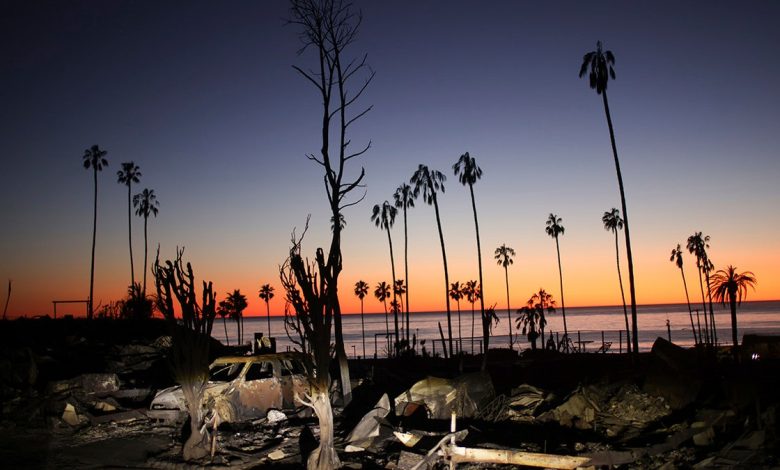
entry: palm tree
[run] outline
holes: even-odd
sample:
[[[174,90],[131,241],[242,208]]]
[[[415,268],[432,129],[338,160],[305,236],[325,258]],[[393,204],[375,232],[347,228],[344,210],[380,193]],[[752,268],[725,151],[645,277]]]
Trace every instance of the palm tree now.
[[[605,212],[602,217],[602,221],[604,225],[605,230],[613,232],[615,236],[616,258],[617,271],[618,275],[625,320],[627,353],[631,354],[630,341],[631,336],[630,332],[627,308],[625,298],[620,267],[619,246],[618,231],[623,229],[624,224],[618,209],[612,207],[611,211]]]
[[[377,285],[374,291],[374,295],[379,301],[383,303],[384,307],[386,323],[386,337],[389,337],[389,326],[387,304],[387,300],[390,296],[390,286],[384,281],[380,281]]]
[[[539,335],[535,328],[543,319],[532,305],[526,305],[517,310],[516,329],[521,330],[521,334],[526,335],[532,350],[537,350],[537,339]]]
[[[735,266],[729,265],[726,270],[719,270],[711,277],[709,287],[716,301],[724,305],[728,299],[730,307],[731,317],[732,340],[735,352],[738,345],[737,330],[737,318],[736,313],[737,307],[747,295],[747,288],[750,287],[754,289],[757,282],[755,276],[752,272],[748,271],[741,273],[737,273]]]
[[[414,196],[412,188],[407,183],[402,183],[393,194],[395,206],[403,210],[404,230],[404,267],[406,284],[405,301],[406,325],[406,339],[410,337],[410,313],[408,294],[408,243],[407,220],[407,208],[414,208]]]
[[[371,219],[379,229],[386,230],[390,251],[391,265],[393,284],[395,283],[396,278],[392,240],[390,230],[394,224],[394,221],[397,214],[397,209],[387,201],[384,201],[381,206],[377,204],[373,207]],[[399,333],[398,312],[394,310],[394,323],[395,343],[399,342]],[[393,288],[393,300],[396,301],[396,292]]]
[[[259,298],[265,301],[267,309],[267,319],[268,335],[269,339],[272,335],[271,333],[270,312],[269,302],[274,296],[274,288],[269,284],[265,284],[260,287],[259,293]]]
[[[475,158],[470,156],[468,151],[460,156],[459,160],[453,165],[454,175],[458,177],[462,185],[468,186],[470,194],[474,218],[478,259],[479,284],[482,288],[479,294],[481,317],[484,325],[486,321],[483,293],[484,284],[483,279],[481,248],[478,220],[473,185],[482,177],[482,170],[476,163]],[[487,359],[487,343],[486,345],[484,359]],[[487,337],[484,338],[487,342]]]
[[[397,298],[400,305],[400,310],[399,310],[401,317],[400,327],[400,331],[405,339],[408,339],[408,334],[404,330],[403,312],[403,308],[404,304],[402,296],[407,293],[407,288],[403,279],[396,279],[393,288],[394,294]]]
[[[503,244],[495,250],[495,259],[497,260],[497,264],[505,269],[506,293],[509,336],[510,349],[513,349],[513,343],[511,319],[510,301],[508,277],[508,267],[513,264],[513,258],[516,254],[514,249]]]
[[[546,314],[551,314],[556,312],[555,307],[556,303],[551,294],[547,293],[544,289],[540,288],[541,289],[530,298],[527,304],[536,309],[540,319],[539,323],[542,344],[545,345],[545,337],[544,333],[547,323],[546,318]]]
[[[681,245],[677,244],[676,248],[671,251],[670,261],[675,263],[678,268],[680,269],[684,287],[691,325],[694,337],[695,344],[699,343],[692,315],[692,311],[687,285],[686,279],[684,274],[682,254]]]
[[[615,79],[614,65],[615,57],[610,50],[602,51],[602,43],[598,40],[595,51],[585,53],[579,73],[581,79],[590,68],[589,77],[590,88],[595,90],[602,98],[609,131],[621,200],[621,205],[624,226],[629,276],[629,286],[631,301],[631,307],[633,338],[633,351],[636,358],[638,354],[638,332],[633,260],[630,238],[629,222],[624,187],[619,162],[611,116],[609,109],[607,94],[608,79]]]
[[[153,191],[155,190],[145,189],[140,193],[133,196],[133,204],[136,209],[136,215],[144,217],[144,264],[143,287],[143,295],[146,296],[147,261],[148,255],[148,219],[149,215],[157,216],[159,210],[158,208],[159,204]]]
[[[568,334],[565,310],[564,291],[563,287],[562,272],[559,244],[559,236],[564,234],[565,229],[561,224],[563,220],[554,214],[550,213],[546,222],[546,226],[545,230],[548,235],[555,239],[559,271],[559,275],[561,295],[561,300],[562,314],[564,329],[564,344],[568,346]],[[542,332],[542,339],[544,342],[543,334]]]
[[[471,346],[473,351],[475,332],[475,313],[474,304],[479,297],[481,288],[476,280],[471,280],[466,282],[466,283],[462,289],[463,295],[471,304],[472,317],[471,334]]]
[[[417,198],[422,192],[423,200],[429,205],[433,205],[435,213],[441,248],[443,261],[445,280],[445,295],[447,318],[449,350],[452,351],[453,344],[452,337],[452,330],[451,311],[449,297],[449,282],[448,267],[445,247],[438,204],[437,194],[440,190],[443,194],[445,191],[444,183],[446,179],[445,175],[439,171],[435,170],[430,170],[426,165],[420,164],[410,180],[414,188],[414,197]]]
[[[226,343],[229,347],[229,339],[226,326],[226,317],[227,317],[229,313],[227,310],[220,308],[217,309],[217,314],[222,318],[223,322],[223,326],[226,340]]]
[[[460,299],[462,299],[464,295],[464,289],[462,289],[459,282],[455,282],[450,285],[449,294],[450,298],[456,301],[458,312],[458,329],[459,347],[462,351],[462,339],[461,316],[461,311],[459,303]]]
[[[689,252],[695,256],[697,261],[696,265],[699,277],[705,323],[705,343],[715,342],[715,326],[713,321],[708,327],[707,305],[704,290],[704,282],[702,276],[703,272],[707,277],[711,268],[711,263],[708,258],[706,250],[709,246],[710,236],[703,236],[702,232],[696,232],[688,237],[686,246]],[[709,291],[709,281],[708,283],[708,293]],[[713,330],[711,335],[710,328]]]
[[[361,334],[363,349],[363,357],[366,358],[365,338],[364,317],[363,298],[368,294],[369,286],[364,280],[360,280],[355,283],[355,287],[354,292],[356,296],[360,299],[361,307]]]
[[[94,186],[94,196],[93,227],[92,251],[91,262],[90,289],[88,303],[87,316],[90,320],[93,316],[94,271],[96,236],[97,206],[97,196],[98,192],[97,185],[97,173],[102,170],[104,166],[108,166],[108,162],[105,157],[108,152],[100,149],[98,145],[94,145],[85,151],[83,157],[83,165],[85,169],[93,168]]]
[[[239,345],[243,344],[243,329],[242,325],[243,321],[243,312],[248,306],[246,297],[237,289],[232,292],[234,293],[229,294],[225,300],[219,302],[219,309],[225,311],[225,314],[229,316],[237,322],[238,333],[237,336]]]
[[[132,245],[132,230],[131,217],[132,213],[131,208],[131,187],[132,183],[139,183],[142,175],[138,166],[133,161],[125,162],[121,163],[122,169],[117,172],[118,183],[123,184],[127,186],[128,222],[129,250],[130,256],[131,278],[131,286],[135,285],[134,274],[134,267]]]

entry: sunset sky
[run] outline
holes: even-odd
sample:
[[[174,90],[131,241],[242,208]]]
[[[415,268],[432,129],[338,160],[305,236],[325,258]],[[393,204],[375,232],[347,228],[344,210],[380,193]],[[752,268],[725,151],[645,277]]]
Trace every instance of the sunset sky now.
[[[555,242],[543,231],[548,213],[557,213],[566,229],[560,240],[566,306],[613,305],[620,303],[613,234],[603,229],[601,214],[621,204],[601,98],[577,75],[583,55],[600,40],[615,54],[617,78],[608,90],[628,202],[639,304],[685,302],[680,272],[669,260],[670,250],[697,230],[711,236],[710,256],[718,269],[731,264],[754,273],[759,282],[748,300],[780,299],[780,86],[779,2],[357,1],[364,17],[358,40],[348,52],[353,56],[366,53],[376,76],[360,103],[375,108],[355,125],[351,138],[357,148],[371,139],[373,148],[349,170],[355,175],[365,166],[366,200],[346,210],[340,298],[345,312],[361,310],[352,288],[359,278],[373,286],[391,278],[387,237],[370,220],[372,206],[383,201],[423,163],[448,175],[440,206],[452,282],[478,278],[474,227],[468,191],[452,173],[452,165],[468,150],[485,172],[475,188],[481,233],[486,304],[505,308],[504,272],[492,255],[503,242],[518,251],[509,275],[513,309],[542,286],[560,300]],[[291,231],[313,216],[303,249],[310,256],[330,238],[330,224],[320,168],[304,157],[319,150],[320,104],[316,90],[291,68],[314,66],[312,55],[298,56],[298,28],[285,24],[289,5],[286,1],[20,1],[4,1],[0,7],[0,80],[2,229],[0,233],[0,305],[4,305],[8,278],[14,283],[7,316],[52,314],[52,300],[88,298],[93,200],[92,170],[82,168],[83,151],[95,143],[108,151],[109,165],[99,176],[95,306],[124,297],[130,281],[126,187],[116,182],[121,162],[133,160],[144,174],[132,193],[153,188],[161,205],[158,218],[149,220],[150,265],[158,244],[165,259],[182,245],[198,279],[212,280],[219,299],[238,288],[249,297],[248,316],[266,312],[256,292],[266,282],[277,288],[271,312],[283,311],[277,268],[288,252]],[[419,200],[409,214],[410,304],[414,312],[445,309],[443,268],[433,208]],[[137,281],[143,266],[143,219],[132,217]],[[398,277],[403,274],[403,220],[399,217],[392,232]],[[699,290],[694,258],[685,253],[685,272],[694,301]],[[372,294],[365,301],[366,312],[383,310]],[[57,312],[83,315],[83,307],[71,306]]]

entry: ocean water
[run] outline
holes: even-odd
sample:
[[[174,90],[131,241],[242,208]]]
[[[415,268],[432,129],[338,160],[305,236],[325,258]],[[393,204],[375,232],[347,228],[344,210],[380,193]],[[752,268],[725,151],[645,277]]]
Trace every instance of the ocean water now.
[[[603,341],[612,343],[608,352],[625,351],[625,323],[622,305],[599,307],[573,307],[566,310],[567,325],[570,336],[576,344],[579,340],[586,351],[595,351],[601,347]],[[640,351],[648,351],[657,337],[671,338],[674,343],[686,347],[692,346],[694,341],[687,304],[639,305],[637,309]],[[381,314],[364,314],[365,353],[360,314],[344,315],[342,320],[346,351],[349,356],[371,357],[375,354],[383,358],[389,349],[386,331],[394,332],[394,320],[392,315]],[[745,333],[780,334],[780,301],[762,301],[758,302],[744,302],[737,310],[739,341]],[[424,345],[428,352],[442,352],[438,326],[439,322],[447,338],[447,323],[446,312],[411,312],[410,317],[410,331],[417,339],[416,349],[419,353]],[[472,337],[472,312],[469,308],[451,313],[453,335],[458,350],[481,352],[481,333],[480,314],[476,310]],[[731,322],[729,307],[713,303],[718,344],[731,344]],[[489,347],[509,347],[509,335],[506,309],[496,311],[501,322],[493,329]],[[277,338],[277,350],[284,351],[294,346],[285,333],[283,317],[271,317],[271,335]],[[256,331],[268,335],[267,317],[245,317],[244,322],[244,342],[250,341]],[[216,318],[211,335],[225,343],[225,326],[231,344],[236,344],[236,322],[228,320],[224,326],[221,318]],[[563,334],[562,310],[558,308],[555,313],[548,315],[545,334]],[[702,304],[693,304],[693,319],[696,326],[696,310],[699,310],[702,329],[704,322]],[[519,346],[524,349],[531,347],[526,337],[520,335]],[[512,336],[520,332],[515,329],[516,313],[512,311]],[[630,325],[630,305],[628,309]]]

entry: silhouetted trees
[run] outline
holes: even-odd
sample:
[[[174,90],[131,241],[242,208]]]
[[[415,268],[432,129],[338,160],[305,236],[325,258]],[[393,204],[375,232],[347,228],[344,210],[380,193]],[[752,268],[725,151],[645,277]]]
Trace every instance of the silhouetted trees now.
[[[691,305],[685,276],[683,268],[683,263],[681,245],[677,244],[676,248],[671,251],[670,261],[676,264],[676,265],[680,270],[683,282],[689,314],[694,339],[694,343],[698,345],[700,340],[697,335],[697,330],[694,324]]]
[[[362,280],[358,280],[355,284],[354,293],[359,298],[361,306],[361,335],[363,350],[363,357],[366,357],[365,337],[364,316],[364,297],[368,294],[369,286],[366,282]]]
[[[356,176],[348,176],[349,162],[365,153],[370,147],[370,142],[359,150],[352,151],[348,131],[353,124],[371,110],[371,105],[356,112],[351,111],[375,76],[366,63],[366,55],[352,59],[346,52],[356,40],[362,17],[351,9],[351,5],[340,0],[292,0],[290,22],[300,28],[301,54],[310,49],[315,63],[310,67],[293,66],[318,92],[318,101],[322,104],[319,155],[309,154],[308,158],[322,167],[325,187],[331,221],[340,221],[344,208],[359,203],[363,199],[349,200],[353,191],[363,187],[364,169]],[[295,287],[290,281],[294,278],[301,293],[301,300],[294,303],[295,311],[305,329],[316,364],[316,376],[309,376],[311,395],[303,402],[312,408],[320,421],[320,444],[309,456],[307,466],[310,470],[337,468],[340,463],[334,447],[333,415],[329,396],[330,322],[334,322],[336,355],[339,365],[339,380],[344,401],[348,403],[352,397],[349,370],[344,345],[338,289],[338,279],[342,270],[341,223],[333,223],[330,246],[326,254],[321,248],[316,251],[314,264],[304,263],[300,256],[300,240],[294,240],[284,273],[280,273],[286,290]],[[361,76],[365,79],[362,84],[353,85]]]
[[[97,197],[98,193],[97,178],[97,173],[102,170],[104,166],[108,166],[108,162],[105,157],[108,152],[100,149],[98,145],[94,145],[85,151],[83,157],[83,165],[85,169],[93,168],[94,190],[94,197],[92,250],[91,259],[90,286],[87,313],[88,320],[93,317],[93,312],[94,274],[96,236],[97,210]]]
[[[407,209],[414,207],[414,196],[412,187],[403,182],[396,190],[393,195],[395,206],[403,211],[404,229],[404,270],[406,285],[405,297],[406,329],[406,335],[407,341],[410,337],[410,319],[409,294],[408,290],[409,286],[408,257],[408,240]]]
[[[510,300],[508,276],[508,267],[513,264],[513,258],[516,254],[514,249],[503,244],[500,247],[496,248],[494,255],[498,265],[503,267],[505,270],[506,298],[507,302],[507,311],[510,349],[513,349],[513,343],[512,328],[510,304]]]
[[[132,221],[131,198],[131,185],[134,183],[139,183],[142,175],[138,166],[132,161],[128,162],[123,162],[121,165],[122,169],[117,172],[118,183],[123,184],[127,186],[128,223],[128,235],[130,260],[131,278],[131,286],[135,286],[133,253],[132,246]]]
[[[559,240],[559,236],[564,234],[565,229],[562,224],[562,219],[558,217],[554,214],[550,213],[546,222],[546,226],[545,230],[547,234],[555,240],[556,245],[557,259],[559,270],[559,276],[561,295],[562,314],[564,329],[564,344],[568,346],[568,332],[565,311],[564,291],[563,287],[562,268],[560,256]],[[543,329],[542,332],[542,339],[544,342],[543,333]]]
[[[631,301],[631,308],[633,339],[633,347],[634,357],[638,357],[638,332],[633,260],[630,238],[629,220],[625,194],[616,145],[614,131],[608,102],[607,89],[609,79],[615,79],[615,73],[614,69],[615,57],[610,50],[603,50],[601,41],[597,41],[596,50],[586,53],[583,58],[579,73],[580,78],[588,73],[590,88],[595,90],[597,94],[602,96],[603,104],[609,130],[621,200],[621,207],[623,215],[624,228],[629,276],[629,286]]]
[[[739,274],[734,266],[729,265],[726,270],[719,270],[712,275],[709,282],[709,287],[716,301],[724,305],[728,301],[730,306],[731,318],[732,339],[735,355],[738,344],[737,313],[737,307],[747,295],[747,287],[754,288],[757,281],[754,274],[748,270]]]
[[[546,313],[555,313],[555,302],[551,294],[547,293],[542,287],[540,290],[532,295],[521,309],[517,310],[518,316],[516,320],[517,328],[522,330],[522,335],[527,335],[529,342],[531,342],[532,349],[536,349],[536,341],[540,335],[542,344],[544,347],[544,331],[547,323],[546,318]]]
[[[689,252],[695,256],[697,261],[696,265],[699,276],[700,286],[705,323],[704,342],[708,344],[713,344],[717,342],[716,330],[712,308],[711,297],[709,285],[709,272],[714,269],[714,265],[710,260],[706,251],[709,247],[710,236],[703,236],[702,232],[696,232],[688,237],[686,246]],[[703,274],[706,279],[707,291],[707,295],[710,299],[710,313],[709,318],[707,312],[707,303],[704,291],[705,281],[702,277]]]
[[[456,301],[457,308],[458,312],[458,337],[459,349],[462,350],[462,338],[461,315],[461,311],[459,302],[461,298],[463,298],[464,294],[463,290],[460,285],[459,281],[450,284],[449,294],[450,298]]]
[[[390,334],[389,331],[389,325],[387,304],[387,300],[390,296],[390,286],[384,281],[380,281],[377,285],[374,291],[374,295],[379,301],[383,303],[385,314],[386,330],[386,334],[388,338]]]
[[[260,287],[259,293],[259,297],[266,303],[267,311],[267,317],[268,337],[270,338],[272,335],[271,331],[270,312],[269,302],[274,296],[274,288],[269,284],[265,284]]]
[[[210,337],[214,319],[216,315],[216,295],[211,282],[203,281],[201,303],[197,301],[194,273],[191,264],[187,263],[185,268],[182,261],[183,249],[177,249],[175,259],[160,263],[159,249],[153,267],[157,296],[157,307],[167,321],[172,332],[172,346],[169,358],[176,382],[180,384],[190,418],[190,435],[183,447],[183,458],[188,461],[201,459],[209,454],[209,437],[203,422],[203,399],[209,376],[209,361]],[[177,320],[174,309],[174,298],[178,301],[182,320]]]
[[[471,346],[473,351],[475,334],[475,311],[474,304],[479,299],[481,287],[476,280],[471,280],[466,282],[462,288],[462,292],[467,301],[471,303],[471,318],[472,322],[471,329]]]
[[[395,218],[398,210],[388,201],[384,201],[381,206],[377,204],[373,206],[371,218],[375,225],[382,230],[386,231],[389,245],[391,266],[393,285],[394,287],[396,279],[392,239],[390,230],[394,224]],[[394,310],[394,330],[395,338],[393,343],[397,352],[398,341],[400,340],[399,333],[398,312]],[[396,291],[393,287],[393,302],[397,299]]]
[[[226,313],[228,317],[236,321],[237,327],[237,344],[239,345],[243,344],[243,336],[244,332],[243,323],[243,312],[248,306],[247,300],[245,295],[241,294],[239,289],[237,289],[227,296],[225,300],[219,302],[219,310]]]
[[[453,351],[451,311],[449,299],[449,278],[446,252],[438,204],[437,194],[440,190],[443,194],[445,191],[444,183],[446,179],[445,175],[439,171],[435,170],[430,170],[426,165],[420,164],[410,180],[411,185],[414,187],[414,197],[416,198],[421,194],[426,203],[434,207],[442,254],[445,279],[445,296],[447,316],[448,336],[449,352]],[[447,357],[447,352],[445,349],[445,357]]]
[[[159,210],[158,208],[159,204],[153,191],[155,190],[145,189],[140,193],[133,196],[133,204],[136,209],[136,214],[144,218],[144,263],[143,286],[143,295],[146,296],[147,263],[148,255],[148,219],[150,215],[157,216]]]
[[[458,177],[462,185],[468,186],[472,205],[475,227],[478,261],[479,283],[481,287],[479,294],[480,308],[482,321],[484,326],[486,320],[490,324],[486,317],[483,294],[484,285],[483,280],[481,248],[478,219],[473,188],[474,184],[482,177],[482,169],[476,164],[476,160],[467,153],[462,154],[457,162],[453,166],[454,175]],[[487,343],[489,339],[489,333],[492,329],[484,330],[488,332],[483,334],[485,341],[485,355],[483,358],[483,370],[487,357]]]
[[[619,244],[618,231],[623,229],[623,222],[618,209],[612,207],[611,211],[603,212],[602,220],[605,230],[613,232],[615,236],[616,262],[620,289],[625,321],[627,348],[627,353],[631,354],[630,341],[631,336],[630,332],[628,316],[620,267]]]

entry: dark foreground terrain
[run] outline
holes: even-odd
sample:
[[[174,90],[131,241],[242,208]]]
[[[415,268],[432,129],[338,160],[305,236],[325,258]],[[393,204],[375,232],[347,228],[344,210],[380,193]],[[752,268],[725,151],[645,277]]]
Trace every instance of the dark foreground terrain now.
[[[487,377],[478,373],[481,357],[463,357],[450,360],[417,357],[351,361],[354,397],[347,407],[335,407],[339,455],[347,468],[411,468],[450,431],[450,411],[457,411],[458,446],[473,449],[519,451],[590,458],[591,468],[772,468],[779,466],[777,429],[780,374],[775,338],[753,339],[736,360],[729,348],[683,350],[661,339],[633,365],[626,355],[604,354],[513,353],[507,350],[490,351]],[[0,398],[0,468],[190,468],[181,461],[182,427],[153,424],[145,414],[155,391],[173,384],[165,358],[170,344],[164,322],[85,321],[40,319],[0,322]],[[200,465],[211,468],[300,468],[308,452],[316,446],[317,419],[278,415],[239,424],[222,424],[217,431],[214,457]],[[503,465],[492,463],[461,463],[457,468],[497,468]],[[214,342],[213,355],[233,352]],[[453,381],[430,381],[414,385],[429,375]],[[441,458],[432,458],[432,465],[443,465]],[[377,417],[361,420],[370,411]]]

